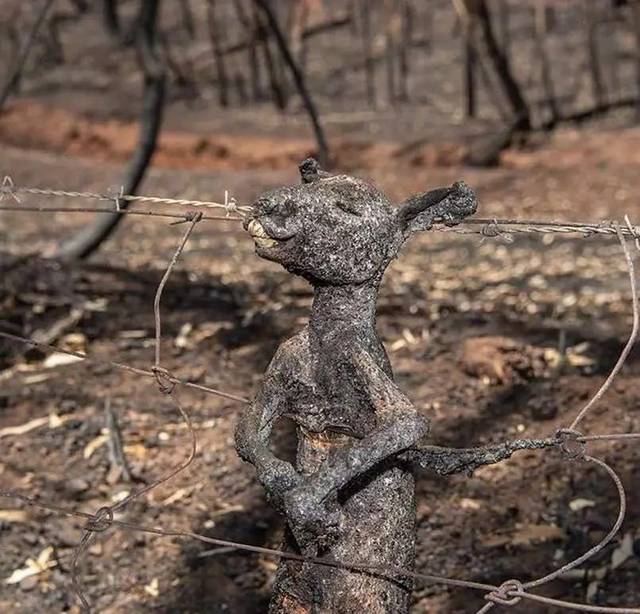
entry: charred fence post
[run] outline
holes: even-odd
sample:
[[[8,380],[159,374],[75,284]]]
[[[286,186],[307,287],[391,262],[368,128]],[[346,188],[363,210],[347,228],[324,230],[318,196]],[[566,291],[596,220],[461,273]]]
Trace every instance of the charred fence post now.
[[[285,549],[308,557],[327,556],[339,562],[366,560],[374,565],[413,568],[415,537],[414,475],[411,464],[401,455],[413,449],[429,430],[428,423],[395,384],[389,360],[375,327],[377,292],[386,267],[412,232],[430,229],[434,223],[457,224],[477,209],[475,195],[463,182],[412,197],[396,208],[371,184],[347,175],[329,175],[311,158],[300,165],[302,183],[269,192],[259,198],[244,220],[244,228],[253,236],[258,256],[278,263],[308,281],[315,290],[309,325],[279,347],[266,373],[261,389],[240,421],[235,435],[238,454],[253,465],[270,501],[286,518]],[[321,566],[298,560],[282,560],[277,574],[271,611],[279,613],[324,612],[408,612],[411,579]],[[285,416],[297,423],[298,449],[295,467],[272,454],[268,438],[276,420]]]

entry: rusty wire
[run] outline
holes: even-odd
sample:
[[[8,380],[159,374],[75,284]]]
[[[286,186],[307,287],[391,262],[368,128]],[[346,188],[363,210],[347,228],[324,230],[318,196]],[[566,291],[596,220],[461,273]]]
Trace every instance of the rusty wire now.
[[[197,451],[197,439],[190,416],[185,410],[179,400],[175,390],[176,384],[172,381],[170,372],[161,366],[161,327],[160,302],[164,288],[195,227],[202,219],[203,215],[199,212],[194,215],[188,228],[171,259],[167,268],[157,288],[153,304],[155,324],[155,360],[152,370],[160,393],[166,395],[174,404],[186,426],[190,436],[191,444],[187,459],[164,475],[145,486],[128,494],[125,498],[113,505],[102,507],[85,523],[83,536],[75,550],[71,567],[72,586],[85,611],[90,611],[91,607],[84,593],[79,576],[80,563],[85,553],[96,533],[106,531],[111,527],[114,520],[114,513],[124,508],[133,501],[138,499],[185,471],[194,461]]]
[[[76,357],[92,364],[111,367],[138,375],[153,378],[157,377],[153,370],[149,370],[136,367],[115,361],[99,358],[92,355],[63,348],[48,344],[41,343],[29,338],[0,331],[0,337],[33,347],[40,350],[57,352]],[[170,373],[166,378],[170,382],[174,384],[194,389],[223,398],[248,404],[250,399],[200,384],[181,379]]]
[[[180,223],[190,221],[191,217],[189,213],[166,212],[161,211],[130,209],[99,208],[85,207],[46,207],[14,205],[4,206],[0,206],[0,211],[34,212],[39,213],[100,213],[107,214],[116,212],[122,215],[144,216],[149,217],[176,219],[176,223]],[[244,218],[227,215],[210,215],[204,214],[201,219],[205,220],[226,221],[242,221]]]
[[[568,429],[574,430],[588,412],[604,395],[611,385],[617,375],[622,368],[630,352],[636,341],[640,325],[640,317],[637,302],[638,302],[635,271],[634,262],[629,251],[626,241],[622,235],[620,226],[616,223],[616,228],[620,243],[622,247],[627,265],[630,281],[633,306],[633,322],[631,334],[611,372],[597,392],[581,410],[572,422]],[[635,238],[635,230],[632,226],[627,216],[626,218],[627,226]]]
[[[0,187],[0,198],[5,195],[9,195],[20,204],[20,194],[50,197],[80,198],[87,200],[109,201],[114,203],[117,211],[121,211],[121,202],[159,204],[159,205],[182,206],[199,207],[213,209],[224,209],[229,213],[234,212],[240,214],[247,211],[250,207],[237,205],[234,198],[230,198],[227,191],[225,194],[225,202],[208,201],[151,196],[123,194],[121,190],[114,193],[97,193],[85,191],[72,191],[47,188],[36,188],[16,185],[8,174]]]
[[[155,337],[155,359],[152,368],[147,370],[34,341],[21,336],[0,332],[0,337],[49,351],[56,351],[75,356],[89,362],[106,365],[155,379],[160,392],[172,400],[187,428],[191,441],[188,457],[171,471],[113,505],[99,508],[94,514],[68,509],[58,505],[43,502],[18,492],[0,490],[0,497],[14,498],[27,505],[60,515],[84,520],[83,535],[73,554],[71,575],[74,591],[86,611],[91,610],[80,581],[80,567],[86,550],[96,534],[116,527],[123,530],[143,532],[164,537],[190,538],[218,546],[363,573],[385,574],[391,578],[403,577],[455,587],[461,587],[484,592],[487,602],[477,614],[483,614],[497,605],[512,606],[524,599],[568,609],[605,614],[640,614],[640,608],[621,608],[589,605],[544,597],[528,591],[544,584],[581,565],[602,550],[615,536],[624,520],[626,509],[626,496],[621,480],[612,468],[602,460],[586,454],[587,443],[594,441],[627,441],[640,439],[640,433],[586,435],[576,430],[576,426],[596,403],[600,401],[621,369],[637,336],[640,318],[634,267],[625,236],[635,239],[637,249],[640,230],[626,219],[626,229],[617,225],[564,225],[544,222],[520,222],[512,220],[477,220],[470,222],[482,225],[492,224],[490,233],[485,227],[477,232],[485,237],[500,237],[508,223],[520,228],[522,232],[585,232],[585,227],[591,228],[590,234],[617,234],[629,269],[634,321],[632,333],[618,360],[606,380],[582,409],[569,427],[558,430],[554,435],[556,444],[568,460],[579,460],[596,464],[608,474],[618,491],[619,511],[615,522],[606,536],[582,555],[543,577],[524,583],[514,578],[498,585],[421,573],[391,565],[374,565],[367,562],[344,562],[325,557],[309,558],[290,552],[204,536],[190,531],[152,527],[125,522],[113,516],[125,506],[186,470],[195,458],[197,447],[196,435],[189,416],[179,401],[175,389],[177,385],[193,388],[228,399],[246,403],[248,399],[191,382],[180,380],[161,365],[161,328],[160,305],[162,292],[173,269],[196,225],[207,217],[200,212],[183,214],[157,214],[166,217],[171,216],[190,223],[159,284],[154,299]],[[105,195],[15,188],[11,186],[11,194],[17,199],[16,193],[33,193],[52,196],[75,196],[106,199]],[[0,197],[7,193],[5,182],[0,190]],[[138,212],[144,215],[156,215],[156,212]],[[170,199],[155,199],[150,202],[163,202]],[[29,208],[40,212],[50,208]],[[186,204],[186,201],[175,201],[171,204]],[[214,204],[195,200],[205,206]],[[12,210],[22,210],[17,206]]]

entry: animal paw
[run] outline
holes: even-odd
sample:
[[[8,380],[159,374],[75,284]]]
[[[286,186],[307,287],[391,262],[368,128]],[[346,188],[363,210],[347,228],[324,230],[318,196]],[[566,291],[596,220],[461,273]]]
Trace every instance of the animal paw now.
[[[468,185],[462,181],[457,181],[452,185],[450,194],[448,198],[448,205],[447,210],[443,216],[443,220],[444,224],[450,226],[458,224],[466,217],[475,213],[477,209],[477,198],[474,191]]]
[[[300,546],[304,547],[311,544],[323,548],[335,543],[342,534],[344,529],[344,515],[337,501],[327,504],[316,497],[305,488],[300,487],[294,489],[285,495],[284,501],[285,511],[289,525]]]
[[[285,495],[294,489],[302,483],[303,477],[295,469],[291,464],[285,461],[278,461],[272,463],[265,469],[259,473],[258,478],[265,489],[269,502],[277,509],[282,512],[286,512],[284,502]]]

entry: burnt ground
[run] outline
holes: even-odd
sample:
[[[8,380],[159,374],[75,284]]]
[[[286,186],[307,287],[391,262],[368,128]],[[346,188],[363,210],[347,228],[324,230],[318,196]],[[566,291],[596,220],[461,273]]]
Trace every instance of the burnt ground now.
[[[429,232],[412,241],[387,273],[379,304],[379,327],[401,386],[433,423],[432,442],[465,447],[513,438],[546,436],[567,423],[604,381],[631,331],[632,312],[626,267],[616,238],[519,235],[493,238]],[[322,102],[338,166],[374,179],[393,199],[462,178],[479,191],[481,216],[588,221],[638,217],[640,129],[620,121],[563,130],[523,150],[505,152],[500,168],[483,170],[460,168],[462,133],[475,133],[487,125],[464,127],[419,100],[398,109],[354,110],[347,96],[330,115],[326,97]],[[102,433],[106,400],[116,409],[134,478],[149,482],[188,456],[188,436],[174,408],[150,380],[99,366],[57,364],[40,353],[3,342],[0,347],[0,484],[91,513],[137,487],[112,472]],[[610,529],[618,510],[615,488],[603,471],[587,463],[568,463],[555,451],[520,454],[502,465],[447,479],[424,474],[418,481],[418,571],[489,582],[540,577],[584,552]],[[184,227],[130,216],[110,242],[87,263],[72,266],[45,259],[57,242],[91,220],[91,215],[0,213],[0,320],[6,330],[28,335],[50,332],[63,321],[52,342],[144,368],[153,362],[153,295]],[[163,302],[163,361],[177,376],[250,397],[276,347],[304,323],[311,296],[305,284],[254,256],[251,240],[234,222],[204,222],[198,226],[165,290]],[[117,184],[135,138],[134,112],[138,84],[122,79],[115,57],[104,57],[102,67],[114,80],[92,82],[97,67],[74,62],[90,53],[78,43],[68,47],[68,65],[25,82],[25,95],[0,116],[0,169],[19,185],[100,191]],[[86,594],[98,612],[264,612],[276,563],[265,556],[213,551],[199,542],[112,531],[97,538],[80,570]],[[158,154],[143,193],[220,200],[225,190],[247,203],[265,188],[296,180],[295,163],[314,149],[297,108],[283,117],[264,107],[220,112],[174,99]],[[233,449],[233,430],[242,404],[184,390],[179,396],[196,424],[199,446],[196,461],[187,471],[128,508],[121,519],[148,525],[186,529],[218,537],[277,548],[282,524],[268,506],[250,468],[239,461]],[[31,510],[15,515],[16,501],[0,502],[0,610],[14,612],[80,611],[70,588],[70,560],[81,533],[76,522]],[[591,444],[590,452],[613,465],[629,493],[628,516],[615,542],[580,572],[544,586],[539,594],[612,606],[638,606],[640,499],[635,489],[640,475],[640,452],[634,443]],[[640,431],[638,351],[634,351],[608,394],[583,423],[587,433]],[[414,613],[474,612],[484,603],[480,593],[425,584],[415,587]],[[50,546],[57,566],[14,585],[3,581]],[[284,456],[293,454],[294,436],[284,424],[273,441]],[[85,205],[84,201],[23,197],[24,204]],[[48,416],[53,418],[18,435],[2,430]],[[551,612],[523,600],[512,612]],[[452,91],[431,92],[445,111]],[[447,54],[435,56],[446,71]]]
[[[379,306],[379,326],[401,386],[433,422],[433,442],[458,446],[475,445],[517,436],[543,436],[566,424],[599,386],[621,350],[631,326],[631,304],[625,265],[616,238],[501,237],[483,240],[476,236],[430,233],[413,240],[387,274]],[[91,450],[104,427],[103,405],[108,398],[117,409],[133,476],[148,480],[167,471],[188,453],[188,437],[174,409],[150,381],[108,368],[48,364],[40,353],[2,343],[0,430],[54,414],[61,418],[19,435],[2,436],[2,486],[26,491],[50,501],[92,511],[135,487],[110,472],[106,445]],[[609,529],[616,516],[614,485],[594,465],[567,463],[554,451],[519,454],[507,463],[450,479],[421,475],[418,490],[418,570],[498,583],[508,578],[530,579],[544,574],[583,552]],[[104,249],[85,264],[70,266],[43,259],[56,241],[90,220],[90,216],[2,214],[2,317],[7,329],[29,334],[47,330],[76,310],[74,319],[56,335],[55,342],[140,367],[152,363],[153,294],[184,227],[131,216]],[[251,395],[277,345],[303,324],[311,296],[307,287],[275,266],[254,257],[251,239],[233,222],[206,222],[198,226],[163,296],[163,350],[167,366],[179,376],[242,395]],[[391,157],[362,170],[398,199],[413,191],[463,178],[479,190],[482,216],[600,220],[636,214],[638,129],[562,132],[536,151],[509,152],[502,167],[494,170],[408,166]],[[203,554],[206,544],[109,531],[93,545],[81,570],[88,597],[99,611],[261,612],[266,608],[275,562],[267,558],[239,553]],[[180,397],[197,425],[199,451],[195,465],[127,510],[123,517],[132,522],[182,528],[261,545],[278,546],[281,523],[267,505],[250,469],[235,457],[231,435],[242,405],[185,390]],[[61,562],[53,570],[0,589],[0,606],[8,612],[78,610],[69,586],[69,560],[80,534],[75,522],[30,511],[23,518],[2,521],[0,574],[4,579],[50,545]],[[633,605],[640,567],[636,553],[613,571],[610,562],[639,537],[640,502],[635,491],[640,465],[637,445],[593,444],[592,451],[616,468],[629,492],[629,513],[618,539],[582,573],[544,587],[542,594],[609,605]],[[17,184],[98,189],[117,181],[118,164],[3,147],[2,162]],[[154,168],[144,192],[218,198],[226,188],[244,203],[268,186],[294,180],[296,170],[174,170]],[[634,353],[610,392],[583,425],[588,433],[638,431],[638,354]],[[415,591],[414,612],[472,612],[483,603],[481,594],[422,584]],[[292,433],[284,427],[275,439],[283,454],[292,454]],[[543,611],[525,602],[513,611]],[[24,203],[54,204],[39,198],[23,198]]]

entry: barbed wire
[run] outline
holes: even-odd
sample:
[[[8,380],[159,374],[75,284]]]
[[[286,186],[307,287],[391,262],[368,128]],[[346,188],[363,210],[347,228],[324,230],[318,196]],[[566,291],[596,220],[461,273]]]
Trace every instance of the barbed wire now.
[[[120,202],[144,203],[182,207],[202,207],[212,209],[224,209],[227,213],[223,216],[204,214],[202,220],[229,221],[243,221],[245,215],[253,210],[250,205],[240,205],[225,191],[225,202],[206,201],[153,196],[126,195],[121,193],[100,193],[19,186],[7,175],[0,186],[0,203],[6,196],[16,201],[16,205],[0,205],[0,211],[78,213],[120,213],[124,215],[131,215],[172,218],[183,221],[189,214],[148,210],[126,209],[121,208]],[[474,217],[463,220],[457,227],[437,225],[431,230],[448,233],[479,235],[484,238],[500,238],[508,242],[512,240],[511,234],[542,234],[581,235],[586,238],[596,235],[613,236],[618,234],[616,222],[608,220],[597,222],[578,222],[506,218],[479,218]],[[47,207],[28,205],[22,205],[19,194],[53,197],[77,198],[113,202],[114,208],[70,207]],[[640,249],[640,227],[629,224],[620,230],[623,235],[634,239]]]
[[[250,207],[237,205],[236,201],[226,190],[224,202],[209,201],[152,196],[124,194],[122,188],[118,191],[111,190],[111,193],[98,193],[86,191],[74,191],[46,188],[38,188],[15,185],[10,176],[6,175],[0,188],[0,199],[6,195],[11,196],[15,201],[20,202],[19,194],[54,197],[79,198],[83,199],[114,202],[116,211],[120,211],[122,202],[139,203],[147,203],[161,205],[200,207],[214,209],[224,209],[229,213],[233,212],[242,213],[248,211]]]
[[[84,610],[91,610],[80,579],[80,570],[84,555],[96,534],[115,528],[146,533],[163,537],[191,538],[208,544],[301,562],[306,564],[327,566],[359,573],[373,573],[394,579],[401,577],[484,592],[487,602],[476,614],[484,614],[497,605],[512,606],[524,599],[568,609],[605,614],[640,614],[640,608],[610,607],[578,603],[546,597],[530,592],[588,561],[605,548],[617,534],[626,514],[626,495],[622,482],[616,472],[603,460],[587,454],[588,443],[596,441],[632,441],[640,439],[640,433],[619,433],[586,435],[575,429],[610,387],[625,362],[638,334],[640,315],[634,263],[625,236],[634,238],[639,251],[638,231],[625,215],[626,227],[611,223],[621,245],[629,273],[633,312],[633,327],[629,338],[609,375],[567,428],[558,429],[551,437],[551,444],[562,451],[564,459],[592,463],[605,471],[617,488],[619,503],[618,515],[609,532],[585,553],[547,575],[528,582],[512,579],[497,585],[423,573],[392,565],[371,564],[366,561],[340,561],[327,557],[307,557],[291,552],[209,537],[187,530],[152,527],[116,519],[115,514],[124,510],[127,505],[183,472],[193,463],[197,449],[197,438],[189,415],[178,398],[176,386],[189,387],[230,400],[248,404],[247,398],[177,378],[161,364],[161,301],[163,290],[178,260],[197,225],[207,217],[200,212],[191,212],[181,217],[190,223],[170,261],[156,290],[153,306],[155,325],[153,365],[148,370],[39,342],[29,338],[0,331],[0,337],[47,351],[61,352],[92,363],[105,365],[154,379],[160,392],[172,401],[187,429],[190,441],[187,458],[163,476],[133,492],[117,503],[99,508],[94,514],[82,512],[40,500],[21,492],[6,490],[0,491],[0,497],[12,498],[29,506],[63,516],[84,520],[83,534],[73,553],[71,568],[72,586]],[[545,228],[563,229],[553,224],[546,223]],[[605,234],[611,234],[605,226],[597,226]]]

